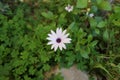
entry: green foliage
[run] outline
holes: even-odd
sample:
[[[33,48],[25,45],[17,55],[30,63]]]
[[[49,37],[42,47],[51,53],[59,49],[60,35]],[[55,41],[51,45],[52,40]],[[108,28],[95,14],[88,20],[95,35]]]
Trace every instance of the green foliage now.
[[[101,9],[109,11],[112,9],[111,6],[110,2],[102,0],[97,0],[98,5]]]
[[[86,8],[87,6],[88,0],[77,0],[77,4],[76,7],[79,8]]]
[[[6,0],[2,0],[0,3],[0,59],[0,80],[44,80],[44,73],[50,70],[53,66],[58,65],[61,67],[69,67],[75,64],[77,65],[79,69],[85,70],[90,73],[91,80],[95,80],[93,74],[99,75],[100,79],[113,80],[119,80],[120,78],[120,22],[120,5],[116,3],[112,4],[105,0],[92,0],[89,3],[88,0],[60,0],[53,1],[49,0],[23,0],[23,2],[16,0],[12,1]],[[48,33],[50,33],[50,30],[56,30],[57,27],[62,27],[62,29],[67,29],[67,32],[70,33],[70,37],[72,40],[70,44],[66,44],[67,49],[62,51],[58,50],[55,53],[47,43],[48,42],[46,39]],[[73,5],[74,9],[72,12],[65,11],[65,7],[69,4]],[[61,74],[57,75],[51,76],[50,80],[62,80]],[[91,8],[90,9],[89,13],[94,13],[94,17],[89,17],[91,16],[86,15],[87,8]]]
[[[41,15],[48,19],[54,19],[54,14],[52,12],[48,11],[49,12],[44,12],[40,13],[43,14]]]
[[[49,80],[63,80],[63,77],[59,74],[56,75],[51,77]]]

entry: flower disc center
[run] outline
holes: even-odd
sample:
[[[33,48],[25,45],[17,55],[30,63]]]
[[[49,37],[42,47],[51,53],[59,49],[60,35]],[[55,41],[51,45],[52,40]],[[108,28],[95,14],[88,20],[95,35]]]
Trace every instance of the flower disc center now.
[[[61,41],[60,37],[59,39],[58,37],[56,40],[57,43],[60,43]]]
[[[68,6],[68,10],[71,9],[71,6]]]

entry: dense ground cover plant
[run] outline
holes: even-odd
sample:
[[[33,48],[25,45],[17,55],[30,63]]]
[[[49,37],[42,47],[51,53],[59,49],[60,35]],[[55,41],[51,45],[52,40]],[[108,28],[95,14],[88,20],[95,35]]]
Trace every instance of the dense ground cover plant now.
[[[45,72],[50,70],[54,65],[58,65],[61,67],[69,67],[75,64],[82,70],[86,70],[90,75],[90,80],[94,80],[95,75],[98,79],[100,78],[104,80],[120,80],[120,17],[120,4],[118,0],[111,2],[104,0],[61,0],[19,0],[21,1],[15,0],[1,0],[0,5],[0,80],[43,80]],[[47,46],[48,40],[46,39],[51,29],[52,30],[56,30],[59,27],[66,30],[70,33],[69,37],[72,39],[70,44],[66,44],[66,49],[61,51],[58,49],[57,51],[51,50],[51,46]],[[58,74],[51,79],[58,80],[62,79]],[[68,5],[73,7],[70,11],[65,9]],[[92,17],[88,15],[92,13]]]

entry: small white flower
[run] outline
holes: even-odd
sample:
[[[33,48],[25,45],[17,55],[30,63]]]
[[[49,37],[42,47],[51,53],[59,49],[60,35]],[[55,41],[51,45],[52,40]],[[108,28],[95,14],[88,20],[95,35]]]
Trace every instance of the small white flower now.
[[[94,15],[94,13],[91,13],[87,12],[86,15],[90,17],[93,17]]]
[[[69,5],[65,7],[65,10],[69,12],[73,11],[73,6],[72,6],[68,4]]]
[[[68,39],[69,33],[66,34],[66,30],[62,31],[62,28],[57,28],[56,30],[56,34],[53,30],[51,30],[51,34],[48,34],[47,40],[49,40],[48,45],[52,45],[51,48],[52,50],[53,48],[55,52],[58,48],[61,50],[62,50],[62,48],[66,49],[65,43],[70,43],[71,41],[71,40],[69,37]]]
[[[91,13],[90,12],[89,17],[93,17],[94,15],[95,14]]]

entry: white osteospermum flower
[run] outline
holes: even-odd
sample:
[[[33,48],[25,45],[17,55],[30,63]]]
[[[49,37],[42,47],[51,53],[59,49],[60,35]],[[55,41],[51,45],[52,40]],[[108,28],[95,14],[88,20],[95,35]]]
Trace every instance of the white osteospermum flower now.
[[[68,4],[69,5],[65,7],[65,10],[69,12],[73,11],[73,6],[72,6]]]
[[[47,40],[49,40],[48,45],[52,45],[51,48],[52,50],[53,48],[55,52],[58,48],[61,50],[62,50],[62,48],[66,49],[65,43],[70,43],[71,41],[71,40],[69,37],[68,39],[69,33],[66,34],[66,30],[62,31],[62,28],[57,28],[56,30],[56,34],[53,30],[51,30],[51,34],[48,34]]]

